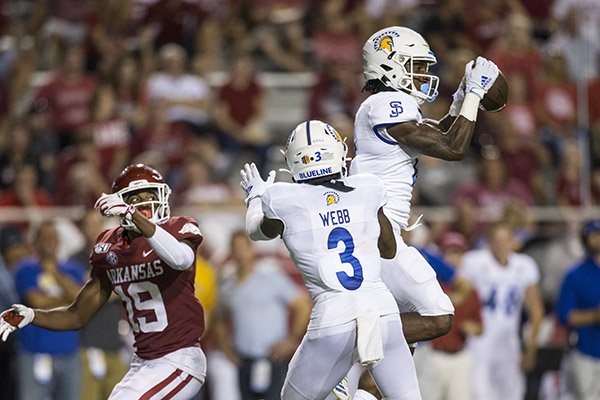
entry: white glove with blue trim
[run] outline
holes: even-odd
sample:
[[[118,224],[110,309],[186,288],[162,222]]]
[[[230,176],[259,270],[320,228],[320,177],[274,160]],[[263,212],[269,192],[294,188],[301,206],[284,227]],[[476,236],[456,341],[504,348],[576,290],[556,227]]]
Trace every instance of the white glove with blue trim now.
[[[253,199],[261,196],[265,191],[267,187],[274,183],[276,172],[271,170],[266,181],[262,179],[258,170],[254,163],[248,164],[246,163],[240,173],[242,178],[240,185],[246,193],[246,197],[245,201],[246,205]]]
[[[471,61],[465,65],[466,93],[473,93],[482,99],[494,83],[499,73],[498,67],[491,61],[479,56],[475,61]]]

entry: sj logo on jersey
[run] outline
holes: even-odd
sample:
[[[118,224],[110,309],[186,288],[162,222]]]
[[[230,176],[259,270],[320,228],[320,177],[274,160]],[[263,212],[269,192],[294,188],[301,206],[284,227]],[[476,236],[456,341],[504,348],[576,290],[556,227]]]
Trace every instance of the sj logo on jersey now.
[[[339,200],[339,195],[335,192],[325,192],[324,195],[326,199],[326,205],[328,206],[339,203],[340,198]]]

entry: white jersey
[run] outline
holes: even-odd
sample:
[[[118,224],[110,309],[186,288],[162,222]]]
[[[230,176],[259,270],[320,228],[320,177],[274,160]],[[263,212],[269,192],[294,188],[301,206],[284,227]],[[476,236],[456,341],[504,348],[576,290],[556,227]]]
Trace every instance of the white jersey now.
[[[481,299],[483,308],[483,320],[484,332],[481,338],[506,340],[510,337],[518,337],[519,327],[526,288],[539,283],[540,276],[538,268],[534,260],[528,255],[516,253],[509,254],[507,266],[500,265],[489,249],[468,251],[464,256],[460,273],[473,283]]]
[[[398,309],[392,295],[380,278],[380,254],[378,248],[380,230],[377,213],[387,200],[384,187],[380,180],[372,175],[362,174],[342,179],[345,184],[354,189],[346,192],[319,185],[280,182],[269,186],[261,197],[263,210],[267,218],[282,220],[284,225],[282,237],[296,266],[302,275],[313,302],[313,309],[308,329],[312,330],[347,325],[359,316],[397,314]]]
[[[387,216],[403,228],[407,226],[413,187],[415,182],[417,157],[419,153],[414,149],[404,148],[387,133],[387,127],[409,121],[422,122],[422,116],[416,100],[406,92],[382,92],[369,96],[361,105],[355,117],[354,136],[355,154],[350,167],[350,175],[361,173],[367,173],[377,175],[385,185],[390,200],[385,208]]]

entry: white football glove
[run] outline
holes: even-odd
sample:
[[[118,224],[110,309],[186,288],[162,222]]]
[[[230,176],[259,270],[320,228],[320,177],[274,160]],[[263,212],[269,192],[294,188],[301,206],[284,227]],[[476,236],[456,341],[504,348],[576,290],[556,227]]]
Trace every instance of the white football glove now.
[[[246,194],[245,202],[247,204],[253,199],[262,195],[268,186],[274,183],[276,172],[271,170],[266,181],[262,179],[258,170],[254,163],[248,164],[246,163],[240,173],[242,178],[240,185],[244,190]]]
[[[460,113],[464,100],[466,93],[466,86],[464,76],[459,85],[459,86],[452,96],[453,97],[453,101],[450,106],[449,113],[452,117],[457,117]]]
[[[131,220],[133,215],[136,210],[135,206],[126,203],[116,194],[107,194],[103,193],[101,197],[97,200],[94,206],[95,209],[99,210],[102,215],[106,217],[117,216]]]
[[[476,61],[471,61],[465,65],[466,93],[473,93],[483,100],[483,98],[489,89],[494,83],[499,73],[499,69],[493,62],[481,57],[477,57]]]
[[[17,329],[24,327],[33,321],[34,317],[34,311],[30,308],[20,304],[13,304],[11,309],[6,310],[0,314],[0,336],[2,341],[6,341],[9,335]],[[13,315],[9,315],[9,313],[16,313],[23,319],[15,325],[6,320],[8,319],[15,318]]]

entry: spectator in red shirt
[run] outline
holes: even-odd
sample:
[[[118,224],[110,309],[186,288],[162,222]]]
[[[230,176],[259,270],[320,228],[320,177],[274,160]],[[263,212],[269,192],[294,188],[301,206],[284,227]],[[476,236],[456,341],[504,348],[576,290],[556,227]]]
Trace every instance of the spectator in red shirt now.
[[[498,124],[499,131],[496,139],[498,143],[500,157],[504,160],[506,167],[507,175],[509,180],[514,179],[530,189],[535,199],[537,204],[545,204],[548,197],[552,198],[552,193],[546,193],[547,186],[542,175],[543,168],[549,166],[551,162],[551,155],[546,146],[542,143],[537,135],[529,137],[521,137],[518,132],[514,130],[512,124]]]
[[[254,158],[259,169],[262,170],[267,161],[269,134],[268,128],[265,123],[265,112],[264,97],[262,88],[256,79],[253,60],[247,54],[238,57],[233,61],[229,81],[218,92],[218,104],[215,110],[215,119],[223,135],[220,141],[225,150],[234,154],[242,150],[250,150],[255,154]]]
[[[202,8],[201,2],[196,1],[176,0],[160,0],[155,2],[147,9],[142,23],[153,32],[155,46],[159,48],[168,43],[178,43],[184,46],[188,53],[191,54],[195,52],[196,36],[198,32],[198,27],[201,25],[206,13]]]
[[[35,167],[29,164],[25,164],[17,171],[14,183],[12,187],[0,193],[0,207],[46,207],[52,205],[52,201],[48,194],[37,186],[37,181],[38,177]]]
[[[35,0],[29,16],[29,27],[36,36],[39,32],[40,44],[40,48],[44,50],[42,64],[43,68],[52,69],[57,65],[61,47],[71,43],[81,44],[89,30],[88,19],[94,10],[95,4],[95,0]]]
[[[99,149],[95,145],[91,137],[81,136],[76,139],[76,143],[70,146],[61,152],[57,161],[57,176],[62,178],[57,180],[56,198],[56,202],[61,205],[70,205],[93,206],[96,199],[103,193],[107,192],[110,188],[108,181],[104,178],[101,168],[102,167]]]
[[[504,33],[498,36],[497,40],[487,53],[488,59],[494,61],[507,77],[514,73],[521,73],[526,77],[526,81],[530,94],[533,88],[532,84],[535,80],[542,66],[542,56],[537,45],[533,39],[531,21],[525,14],[515,13],[509,17],[505,23]],[[482,5],[481,8],[488,7]]]
[[[555,163],[560,161],[564,141],[575,137],[577,133],[577,91],[575,83],[570,79],[564,57],[561,53],[547,53],[541,74],[537,77],[533,100],[534,109],[537,123],[541,130],[542,139],[553,153]]]
[[[81,47],[73,45],[66,49],[64,56],[62,67],[51,79],[48,83],[41,87],[36,96],[37,100],[44,99],[48,102],[50,123],[59,134],[61,149],[72,143],[76,130],[89,120],[89,108],[97,86],[97,82],[95,77],[86,73],[84,69],[85,58]]]
[[[112,80],[112,85],[115,90],[117,98],[117,111],[120,117],[127,121],[131,129],[136,129],[141,127],[145,124],[148,112],[149,101],[145,83],[146,78],[142,63],[132,56],[128,56],[120,60],[116,69],[116,73]]]
[[[83,125],[77,134],[83,136],[87,136],[91,137],[95,145],[99,150],[103,174],[106,180],[109,180],[111,176],[116,176],[127,164],[129,157],[129,148],[131,140],[127,122],[118,116],[117,111],[117,99],[113,88],[109,84],[104,84],[97,89],[90,106],[90,121]]]
[[[158,152],[162,154],[166,179],[173,188],[177,188],[180,183],[182,173],[181,169],[185,159],[192,149],[194,138],[186,124],[179,122],[169,122],[166,115],[166,109],[163,103],[159,102],[153,102],[149,108],[150,112],[148,122],[135,136],[131,149],[133,158],[145,152]]]
[[[140,31],[133,14],[134,2],[129,0],[105,0],[96,9],[89,19],[89,33],[86,44],[88,62],[101,77],[109,77],[115,70],[119,60],[127,56],[127,51],[132,49],[132,44],[139,47],[138,36]]]
[[[558,205],[563,206],[571,206],[576,207],[584,205],[584,199],[582,196],[583,183],[581,177],[581,151],[578,145],[574,140],[563,144],[563,155],[559,169],[559,174],[556,183],[556,200]]]
[[[454,195],[454,204],[459,204],[463,202],[468,202],[480,208],[485,208],[488,215],[499,217],[506,204],[514,200],[520,201],[527,206],[532,206],[534,202],[530,189],[515,179],[511,179],[508,175],[506,162],[496,154],[494,156],[482,157],[478,165],[478,181],[471,183],[467,183],[459,187]]]

